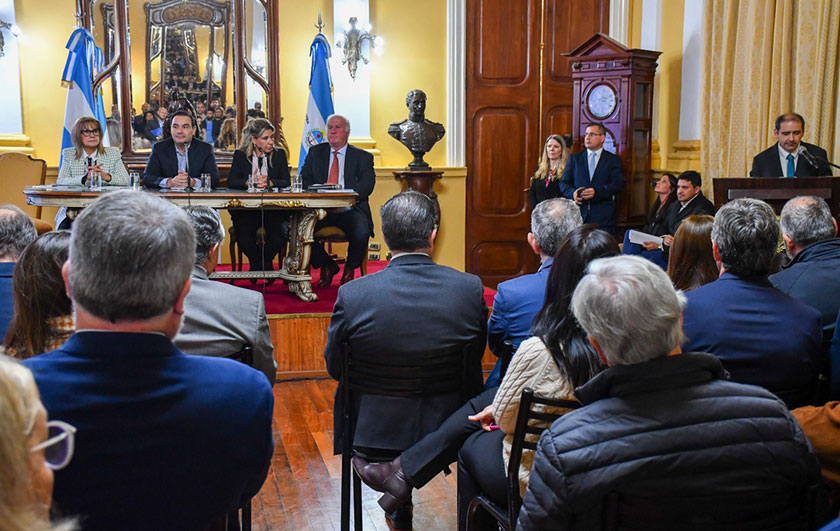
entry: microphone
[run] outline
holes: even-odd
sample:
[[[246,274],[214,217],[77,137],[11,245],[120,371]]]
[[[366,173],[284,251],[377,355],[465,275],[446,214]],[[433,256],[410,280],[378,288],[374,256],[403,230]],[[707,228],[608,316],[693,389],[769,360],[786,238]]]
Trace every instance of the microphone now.
[[[187,188],[192,188],[192,180],[190,176],[189,159],[189,144],[185,144],[185,170],[187,174]]]
[[[816,169],[819,169],[819,161],[815,157],[815,156],[808,151],[805,146],[799,145],[799,155],[803,156],[803,157],[810,165]]]

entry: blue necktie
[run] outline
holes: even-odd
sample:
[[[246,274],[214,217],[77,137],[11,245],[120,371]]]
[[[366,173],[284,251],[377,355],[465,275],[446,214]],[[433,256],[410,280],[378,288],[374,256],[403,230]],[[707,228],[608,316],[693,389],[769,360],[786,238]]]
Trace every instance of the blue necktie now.
[[[787,177],[792,178],[790,177],[795,177],[795,170],[794,159],[793,155],[789,153],[786,158],[787,158]]]
[[[589,165],[588,163],[590,180],[594,177],[594,172],[597,164],[596,161],[596,155],[598,155],[594,152],[591,152],[589,156]]]

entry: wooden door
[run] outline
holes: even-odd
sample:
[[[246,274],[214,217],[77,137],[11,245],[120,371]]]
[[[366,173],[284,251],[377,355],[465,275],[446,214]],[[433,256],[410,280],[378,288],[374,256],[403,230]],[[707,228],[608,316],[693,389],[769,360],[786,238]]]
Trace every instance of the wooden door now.
[[[494,287],[501,281],[535,271],[539,262],[525,241],[531,220],[526,191],[541,154],[543,137],[550,133],[572,133],[572,83],[568,59],[562,56],[597,31],[605,31],[608,25],[608,0],[467,0],[466,50],[466,135],[468,172],[466,222],[466,269],[480,276],[486,285]],[[541,69],[540,43],[545,42],[545,53]]]

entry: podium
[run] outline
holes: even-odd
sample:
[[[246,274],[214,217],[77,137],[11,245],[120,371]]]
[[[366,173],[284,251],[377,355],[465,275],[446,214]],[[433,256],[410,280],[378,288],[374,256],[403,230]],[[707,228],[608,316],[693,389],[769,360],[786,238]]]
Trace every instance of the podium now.
[[[840,177],[801,177],[797,178],[713,178],[713,189],[714,205],[716,210],[729,201],[740,198],[750,198],[759,199],[766,202],[779,214],[786,201],[794,197],[804,195],[810,195],[823,198],[828,204],[833,216],[837,217],[840,213]]]

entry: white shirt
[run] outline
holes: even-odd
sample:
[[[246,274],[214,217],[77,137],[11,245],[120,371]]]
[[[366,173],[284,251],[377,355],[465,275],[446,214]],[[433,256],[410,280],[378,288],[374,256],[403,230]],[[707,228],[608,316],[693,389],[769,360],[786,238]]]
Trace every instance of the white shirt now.
[[[683,202],[680,202],[681,206],[679,212],[680,210],[680,212],[698,196],[700,195],[700,192],[699,192],[687,201]]]
[[[788,163],[787,157],[789,153],[783,149],[779,143],[777,146],[780,158],[782,173],[784,177],[793,177],[792,175],[787,175]],[[795,151],[795,153],[791,153],[793,156],[794,172],[796,168],[798,163],[798,157],[802,146],[800,145]]]
[[[337,150],[337,156],[339,165],[338,178],[338,183],[343,190],[345,188],[344,173],[345,164],[347,148],[347,143],[343,147]],[[330,145],[329,157],[330,163],[327,176],[329,176],[332,166],[334,162],[334,157],[333,153],[336,151]]]
[[[603,146],[597,150],[594,151],[587,149],[587,160],[586,158],[587,170],[589,167],[589,163],[593,153],[595,154],[594,168],[597,168],[598,163],[601,155],[603,151]],[[590,179],[594,176],[590,175]]]

